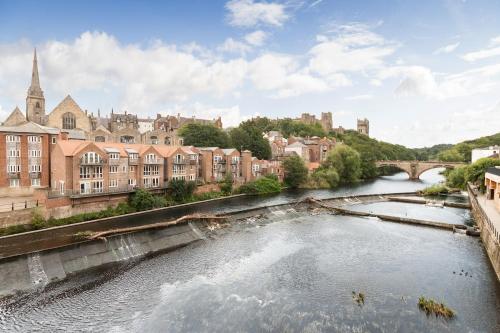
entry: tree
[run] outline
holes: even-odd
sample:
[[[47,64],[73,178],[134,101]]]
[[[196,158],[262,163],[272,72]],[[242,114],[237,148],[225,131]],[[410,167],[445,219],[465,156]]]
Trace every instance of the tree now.
[[[134,208],[137,211],[149,210],[150,209],[162,207],[166,205],[166,200],[162,197],[155,196],[148,191],[144,189],[139,189],[130,197],[130,206]]]
[[[230,147],[230,143],[229,136],[223,130],[212,125],[194,123],[190,123],[182,127],[179,131],[179,135],[183,137],[185,145],[190,145],[200,147],[215,147],[226,148]]]
[[[438,154],[438,158],[440,161],[449,162],[459,162],[464,161],[464,157],[454,148],[453,149],[449,149],[441,152]]]
[[[334,149],[329,152],[326,159],[322,164],[322,168],[326,169],[331,168],[335,169],[339,177],[339,184],[348,184],[355,183],[359,181],[362,173],[361,166],[361,160],[360,155],[357,151],[350,147],[345,145],[337,145]]]
[[[172,179],[169,184],[170,192],[173,199],[178,202],[182,202],[192,197],[193,193],[196,188],[196,183],[192,181],[187,181],[183,179]]]
[[[317,186],[323,188],[328,186],[329,187],[333,189],[334,188],[338,186],[339,182],[339,176],[336,170],[332,168],[324,169],[326,168],[321,168],[319,169],[313,173],[312,178],[315,182]]]
[[[465,171],[467,167],[463,166],[464,167],[458,167],[449,171],[445,172],[446,178],[446,185],[452,188],[456,188],[465,189],[466,182],[465,177]]]
[[[249,182],[240,186],[239,191],[240,193],[253,194],[266,194],[277,193],[281,192],[281,186],[277,178],[278,177],[274,177],[265,176],[257,179],[257,180]]]
[[[250,150],[254,156],[255,156],[259,159],[269,159],[272,153],[270,145],[268,141],[263,137],[262,132],[255,126],[250,123],[242,123],[239,127],[232,129],[230,132],[231,143],[234,148],[241,150]]]
[[[232,193],[233,185],[233,181],[232,172],[227,172],[223,180],[219,183],[219,187],[220,187],[222,193],[228,195]]]
[[[484,192],[485,189],[484,180],[485,173],[488,168],[500,165],[500,160],[493,158],[481,158],[474,163],[466,167],[464,174],[465,182],[471,182],[476,184],[480,186],[481,190]]]
[[[284,180],[285,184],[292,188],[297,188],[307,180],[308,170],[303,160],[298,156],[294,155],[284,160],[283,164],[285,177]]]

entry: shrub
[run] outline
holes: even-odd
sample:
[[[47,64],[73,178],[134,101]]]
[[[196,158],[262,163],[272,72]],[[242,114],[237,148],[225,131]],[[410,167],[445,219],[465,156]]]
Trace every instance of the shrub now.
[[[170,194],[174,201],[179,202],[183,202],[188,201],[192,197],[193,193],[196,188],[196,183],[191,181],[187,181],[183,179],[174,179],[170,181],[169,186],[170,190]]]
[[[437,195],[442,194],[446,194],[450,192],[448,188],[443,184],[435,184],[422,190],[422,193],[427,196]]]
[[[254,194],[264,194],[277,193],[281,192],[281,184],[275,179],[268,177],[262,177],[254,181],[249,182],[239,187],[239,193]]]
[[[332,168],[320,168],[312,174],[312,179],[317,185],[317,187],[324,188],[334,188],[338,186],[339,182],[339,176],[336,170]]]
[[[221,190],[221,192],[227,195],[232,193],[233,185],[233,181],[232,172],[227,172],[225,178],[224,176],[224,180],[219,183],[219,186]]]
[[[439,303],[431,299],[427,299],[423,296],[420,296],[418,302],[418,307],[428,315],[433,314],[437,317],[440,316],[446,318],[444,319],[449,319],[454,317],[455,315],[454,311],[446,306],[445,304],[441,303]]]
[[[41,229],[46,227],[46,222],[44,218],[41,213],[37,210],[35,210],[32,217],[31,222],[31,227],[35,230]]]
[[[129,202],[132,209],[136,211],[140,211],[152,209],[166,206],[167,203],[165,198],[157,196],[155,196],[148,191],[143,189],[138,189],[131,197]]]

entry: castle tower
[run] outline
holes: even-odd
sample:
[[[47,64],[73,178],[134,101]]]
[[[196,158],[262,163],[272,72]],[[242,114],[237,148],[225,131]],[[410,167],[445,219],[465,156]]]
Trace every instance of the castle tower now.
[[[31,84],[28,90],[26,101],[26,117],[28,121],[31,121],[39,124],[44,125],[46,119],[45,114],[45,100],[43,92],[40,85],[38,70],[36,49],[35,48],[33,63]]]
[[[357,122],[357,129],[358,133],[363,134],[369,136],[369,120],[365,118],[363,119],[358,119]]]
[[[321,123],[322,127],[326,132],[330,132],[333,128],[333,122],[332,113],[330,112],[322,112],[321,115]]]

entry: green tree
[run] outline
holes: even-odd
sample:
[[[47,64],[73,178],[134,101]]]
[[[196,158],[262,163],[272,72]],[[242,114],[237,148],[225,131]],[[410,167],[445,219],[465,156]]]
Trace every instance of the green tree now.
[[[452,188],[456,188],[465,189],[466,182],[465,177],[466,166],[462,166],[464,167],[458,167],[449,171],[445,172],[446,178],[446,185]]]
[[[138,189],[131,197],[129,201],[131,207],[137,211],[149,210],[150,209],[162,207],[166,205],[166,200],[162,197],[155,196],[148,191],[144,189]]]
[[[294,155],[285,159],[283,163],[284,171],[284,177],[285,175],[284,181],[286,185],[292,188],[297,188],[303,183],[307,180],[308,170],[303,160],[298,156]]]
[[[266,194],[277,193],[281,192],[281,186],[277,178],[272,176],[265,176],[257,179],[257,180],[249,182],[240,186],[239,191],[240,193],[253,194]]]
[[[172,179],[169,183],[170,194],[174,200],[174,201],[179,202],[183,202],[191,198],[196,188],[196,183],[192,181],[187,181],[183,179]]]
[[[326,187],[335,188],[338,186],[339,182],[339,176],[336,170],[332,168],[320,168],[312,174],[312,178],[317,185],[317,186],[321,188]]]
[[[488,168],[500,165],[500,160],[493,158],[481,158],[474,163],[466,167],[464,174],[465,181],[474,183],[480,186],[481,190],[484,192],[485,188],[484,183],[484,179],[485,173]]]
[[[262,131],[251,123],[242,123],[238,128],[234,128],[230,131],[230,135],[232,146],[237,149],[242,150],[250,150],[254,156],[255,156],[259,159],[269,159],[272,153],[269,141],[263,138]]]
[[[219,183],[219,187],[220,187],[222,193],[228,195],[232,193],[233,185],[233,181],[232,172],[227,172],[223,180]]]
[[[459,162],[464,161],[464,158],[455,148],[443,151],[438,154],[438,158],[440,161],[449,162]]]
[[[223,130],[212,125],[194,123],[190,123],[182,127],[179,131],[179,135],[183,137],[185,145],[190,145],[198,147],[215,147],[226,148],[230,147],[230,140],[228,135]]]
[[[334,149],[329,152],[326,159],[322,164],[322,168],[328,169],[330,168],[335,169],[339,177],[339,184],[348,184],[355,183],[359,181],[362,174],[361,165],[361,161],[360,154],[354,149],[346,145],[337,145]]]

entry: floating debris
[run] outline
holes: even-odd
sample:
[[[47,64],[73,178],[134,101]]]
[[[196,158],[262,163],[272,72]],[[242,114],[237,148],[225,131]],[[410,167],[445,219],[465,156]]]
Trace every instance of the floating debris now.
[[[352,291],[353,299],[356,303],[360,306],[364,305],[365,301],[365,297],[364,293],[357,293],[354,291]]]
[[[452,319],[455,315],[454,311],[446,306],[445,304],[437,302],[431,299],[427,299],[423,296],[420,296],[418,302],[418,307],[428,315],[434,314],[437,317],[442,317],[446,319]]]

